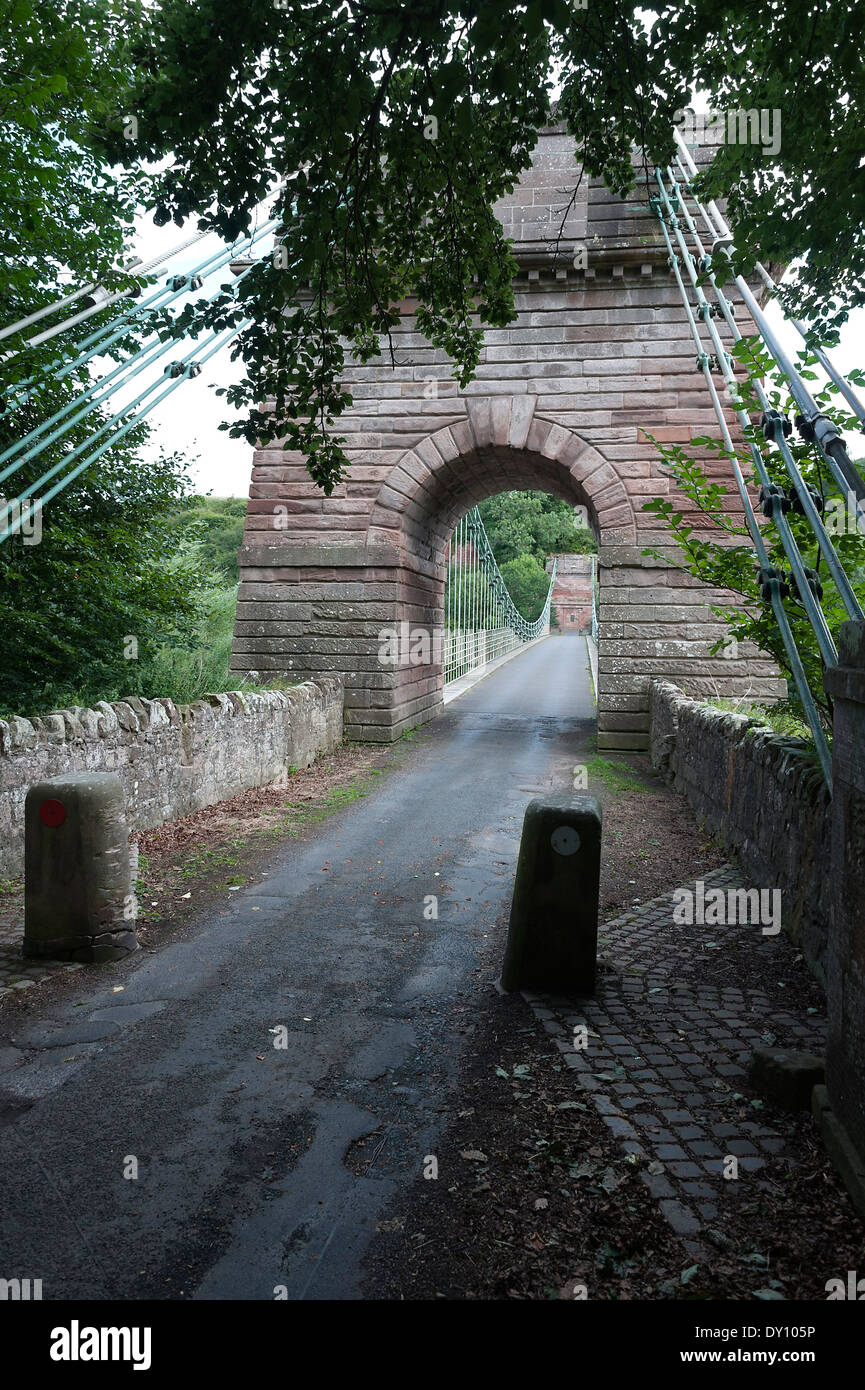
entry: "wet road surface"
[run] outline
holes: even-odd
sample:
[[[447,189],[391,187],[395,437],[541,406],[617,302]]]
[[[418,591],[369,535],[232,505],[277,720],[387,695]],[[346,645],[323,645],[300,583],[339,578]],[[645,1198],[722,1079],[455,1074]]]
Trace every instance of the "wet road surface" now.
[[[458,1068],[469,984],[493,925],[508,907],[523,809],[532,796],[571,787],[570,773],[595,725],[584,640],[562,635],[532,646],[452,703],[439,721],[423,730],[405,762],[360,799],[297,841],[276,850],[264,876],[182,930],[182,936],[117,968],[77,972],[75,998],[33,1009],[18,1033],[0,1021],[0,1277],[42,1278],[44,1299],[118,1298],[313,1299],[361,1297],[361,1260],[380,1214],[399,1183],[414,1178],[448,1118],[445,1087]]]

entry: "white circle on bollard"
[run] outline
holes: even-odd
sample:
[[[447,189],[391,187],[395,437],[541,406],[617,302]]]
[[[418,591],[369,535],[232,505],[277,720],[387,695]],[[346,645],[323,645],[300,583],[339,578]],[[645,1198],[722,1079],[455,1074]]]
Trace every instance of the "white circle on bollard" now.
[[[579,833],[572,827],[564,825],[555,829],[551,836],[551,846],[559,854],[568,856],[576,853],[581,843]]]

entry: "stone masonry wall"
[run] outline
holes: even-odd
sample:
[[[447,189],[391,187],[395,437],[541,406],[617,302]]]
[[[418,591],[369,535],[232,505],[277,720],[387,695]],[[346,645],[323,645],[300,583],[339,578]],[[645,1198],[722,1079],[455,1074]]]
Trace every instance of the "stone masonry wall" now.
[[[687,697],[673,684],[652,680],[650,692],[650,751],[652,763],[687,800],[709,829],[733,853],[750,882],[758,888],[780,889],[783,927],[799,946],[812,968],[825,984],[831,883],[831,797],[818,767],[806,754],[804,740],[783,737],[751,718],[711,708]]]
[[[284,691],[244,692],[211,695],[184,707],[167,699],[145,700],[133,697],[113,704],[100,702],[92,709],[72,708],[30,720],[18,717],[0,722],[0,874],[15,875],[24,867],[24,803],[28,787],[41,779],[78,771],[117,772],[124,785],[130,829],[144,830],[187,815],[249,789],[275,782],[292,766],[307,767],[318,754],[332,750],[343,738],[343,686],[340,676],[326,675]]]

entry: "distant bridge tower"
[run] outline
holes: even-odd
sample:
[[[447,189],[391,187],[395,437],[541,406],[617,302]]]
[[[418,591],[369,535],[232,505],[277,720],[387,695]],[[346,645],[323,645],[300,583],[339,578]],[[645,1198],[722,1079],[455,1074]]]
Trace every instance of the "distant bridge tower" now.
[[[326,499],[309,478],[302,455],[271,446],[255,453],[241,562],[241,583],[231,668],[306,676],[333,670],[345,676],[347,733],[357,738],[390,741],[442,708],[442,672],[438,666],[383,667],[379,657],[381,629],[404,621],[433,628],[441,626],[445,546],[456,520],[474,504],[502,490],[544,489],[585,510],[598,538],[600,585],[598,747],[641,748],[647,744],[649,679],[668,676],[692,693],[775,698],[785,690],[771,661],[743,650],[735,660],[708,652],[725,628],[706,606],[721,595],[641,554],[644,548],[670,539],[641,504],[671,490],[648,436],[688,445],[693,436],[715,433],[716,423],[657,223],[645,207],[645,189],[623,204],[599,181],[586,179],[562,222],[580,175],[564,125],[541,131],[532,166],[496,210],[515,246],[517,320],[508,328],[488,330],[476,380],[460,391],[445,353],[434,350],[415,329],[415,302],[407,299],[394,338],[396,363],[349,364],[343,378],[355,401],[337,427],[349,440],[350,476]],[[575,249],[586,247],[586,268],[574,268]],[[724,465],[707,463],[707,472],[724,475]]]
[[[555,557],[557,567],[552,596],[552,604],[560,633],[570,635],[590,632],[592,624],[592,593],[595,576],[596,557],[591,554],[560,554],[548,559],[546,567],[549,574]]]

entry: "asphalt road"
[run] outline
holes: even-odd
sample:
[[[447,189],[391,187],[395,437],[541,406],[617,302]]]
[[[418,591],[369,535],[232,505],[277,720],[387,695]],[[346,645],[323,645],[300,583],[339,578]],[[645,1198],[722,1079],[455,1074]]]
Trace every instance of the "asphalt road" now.
[[[396,771],[305,839],[279,848],[261,881],[228,896],[224,910],[193,921],[176,941],[107,971],[92,967],[77,973],[75,999],[29,1011],[26,1027],[10,1035],[0,1015],[0,1278],[42,1278],[44,1299],[162,1298],[271,1299],[361,1298],[360,1260],[394,1187],[417,1174],[448,1117],[448,1088],[458,1067],[471,982],[494,922],[508,907],[523,807],[534,794],[571,787],[569,772],[594,724],[585,643],[571,636],[551,638],[515,658],[450,705]]]

